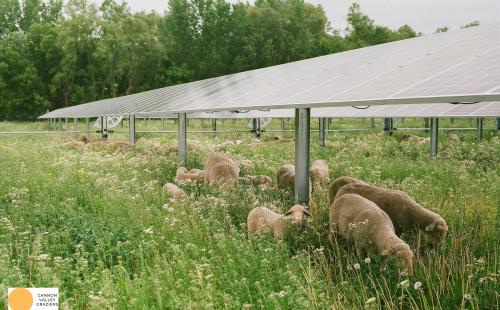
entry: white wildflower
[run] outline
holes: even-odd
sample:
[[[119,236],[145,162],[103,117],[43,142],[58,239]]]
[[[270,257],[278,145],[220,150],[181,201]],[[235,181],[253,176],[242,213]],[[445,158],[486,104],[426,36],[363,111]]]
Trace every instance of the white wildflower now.
[[[371,262],[371,259],[368,257],[364,259],[364,262],[368,264]]]
[[[410,285],[410,280],[407,279],[399,283],[399,285],[405,288],[409,287]]]
[[[414,283],[414,288],[415,290],[419,290],[422,286],[422,283],[418,281]]]
[[[356,263],[353,265],[354,269],[359,270],[361,266],[360,265],[359,263]]]
[[[463,298],[467,300],[471,300],[472,298],[471,294],[465,294],[464,293]]]
[[[38,261],[45,261],[49,256],[49,254],[40,254],[37,258]]]
[[[152,226],[148,228],[142,231],[146,234],[153,234],[153,228]]]

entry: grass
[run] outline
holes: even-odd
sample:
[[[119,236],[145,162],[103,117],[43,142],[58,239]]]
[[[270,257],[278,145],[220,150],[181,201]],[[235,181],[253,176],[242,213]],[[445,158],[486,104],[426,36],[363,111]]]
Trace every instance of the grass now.
[[[476,145],[474,132],[458,133],[464,142],[455,145],[442,139],[438,158],[428,161],[428,145],[400,141],[401,132],[390,138],[376,132],[329,134],[326,148],[319,148],[313,134],[311,157],[327,159],[332,178],[350,175],[378,185],[406,191],[423,205],[441,214],[447,221],[450,231],[445,243],[435,250],[427,249],[423,236],[416,234],[403,235],[416,253],[414,273],[411,277],[400,274],[394,260],[371,256],[371,263],[357,261],[353,250],[340,239],[332,243],[327,240],[328,205],[327,190],[315,197],[312,206],[313,218],[303,230],[291,232],[284,240],[276,241],[268,236],[251,240],[246,237],[246,216],[255,204],[272,206],[284,212],[294,202],[291,194],[275,190],[239,185],[223,190],[213,187],[183,186],[189,197],[173,205],[160,187],[175,176],[176,156],[167,149],[175,143],[175,136],[144,134],[133,150],[117,151],[105,146],[64,147],[73,136],[0,136],[0,303],[4,305],[8,287],[59,287],[61,309],[198,308],[343,309],[378,308],[403,309],[497,309],[499,305],[498,209],[500,205],[500,140],[496,132],[487,132],[483,143]],[[241,139],[247,143],[223,148],[238,162],[249,158],[256,164],[254,169],[245,173],[270,175],[273,179],[278,167],[284,163],[293,163],[293,145],[273,143],[269,132],[260,146],[249,146],[250,135],[225,134],[218,138],[200,135],[193,138],[203,142],[201,149],[189,153],[189,168],[200,168],[212,149],[210,144],[226,139]],[[43,124],[0,123],[0,131],[35,129],[43,131]],[[345,121],[334,124],[340,128],[363,127],[362,121]],[[112,135],[112,139],[125,139],[126,126]],[[241,123],[226,121],[225,128],[242,128]],[[470,127],[469,120],[458,120],[453,125]],[[421,282],[421,288],[414,289],[415,282]]]

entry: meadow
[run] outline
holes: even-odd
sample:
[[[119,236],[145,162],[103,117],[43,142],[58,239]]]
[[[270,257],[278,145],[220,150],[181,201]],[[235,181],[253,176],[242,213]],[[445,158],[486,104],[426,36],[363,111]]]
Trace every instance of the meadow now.
[[[333,128],[367,128],[366,132],[329,133],[325,148],[318,147],[317,134],[312,134],[311,159],[326,159],[332,179],[347,174],[377,185],[405,191],[424,206],[442,215],[449,225],[449,232],[443,245],[435,249],[429,249],[423,234],[402,235],[415,252],[413,276],[401,275],[394,259],[373,257],[365,261],[358,261],[352,248],[340,239],[330,243],[327,237],[328,217],[327,189],[314,196],[311,204],[312,218],[303,229],[291,232],[282,240],[276,241],[270,236],[248,239],[245,226],[248,212],[255,206],[269,205],[284,211],[293,204],[293,195],[284,191],[241,184],[225,189],[210,186],[182,185],[188,196],[183,200],[171,203],[161,186],[173,180],[177,166],[177,155],[168,149],[177,143],[175,134],[140,133],[136,146],[127,150],[118,150],[105,145],[69,146],[64,143],[77,140],[77,135],[0,135],[0,304],[6,305],[7,287],[59,287],[61,309],[295,309],[498,309],[500,272],[498,209],[500,205],[500,138],[497,131],[486,131],[482,144],[475,143],[475,132],[457,132],[463,142],[453,143],[446,141],[446,133],[441,133],[440,152],[434,160],[428,159],[428,145],[401,140],[402,131],[389,137],[380,132],[379,121],[372,130],[368,120],[334,121]],[[263,174],[275,179],[276,170],[284,163],[294,163],[294,144],[278,144],[273,139],[274,133],[265,133],[260,144],[252,146],[249,133],[226,133],[218,135],[189,135],[201,145],[197,150],[188,152],[188,168],[202,168],[204,161],[214,149],[213,145],[229,139],[240,139],[246,143],[221,148],[239,163],[246,159],[252,160],[256,166],[243,174]],[[0,123],[0,131],[46,130],[47,123]],[[127,140],[127,126],[110,135],[111,140]],[[472,126],[471,120],[458,120],[452,124],[444,120],[440,126]],[[225,121],[226,130],[243,127],[243,122]],[[422,120],[406,120],[408,126],[421,126]],[[159,128],[159,122],[151,122],[148,128]],[[175,129],[173,121],[167,121],[167,128]],[[493,128],[493,119],[484,125]],[[210,128],[207,120],[202,128]],[[194,121],[190,126],[202,126]],[[138,121],[139,130],[145,125]]]

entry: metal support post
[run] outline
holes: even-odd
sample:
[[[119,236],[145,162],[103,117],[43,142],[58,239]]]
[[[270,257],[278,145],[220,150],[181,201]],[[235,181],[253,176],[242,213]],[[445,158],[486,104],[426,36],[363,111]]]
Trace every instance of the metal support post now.
[[[102,118],[101,116],[101,135],[102,139],[106,140],[108,137],[107,119],[107,116],[103,116]]]
[[[384,118],[384,130],[387,135],[392,135],[394,130],[393,122],[393,118]]]
[[[436,156],[438,152],[438,127],[438,118],[431,118],[431,127],[430,146],[430,156],[431,160],[434,156]]]
[[[282,118],[280,119],[281,123],[281,128],[282,134],[284,134],[285,128],[286,127],[285,124],[285,118]]]
[[[85,121],[86,129],[86,133],[87,137],[90,137],[90,123],[89,118],[86,118]]]
[[[214,136],[216,136],[217,126],[217,119],[213,118],[211,120],[211,129],[213,133]]]
[[[295,136],[296,140],[295,147],[295,200],[297,204],[305,205],[309,205],[309,173],[310,129],[310,108],[299,108],[295,110]]]
[[[179,123],[178,130],[178,136],[179,140],[178,151],[179,161],[182,167],[186,165],[187,142],[187,134],[186,113],[179,113],[178,116]]]
[[[476,139],[477,143],[481,143],[482,142],[483,134],[483,118],[479,118],[481,117],[477,118],[477,132]]]
[[[324,118],[319,118],[319,143],[320,147],[324,147],[325,145],[325,137],[326,133],[325,131],[326,123],[326,119]]]
[[[165,131],[165,119],[163,118],[161,118],[161,131]]]
[[[78,131],[78,118],[74,118],[74,130],[76,134]]]
[[[136,128],[135,115],[130,115],[129,118],[129,133],[130,145],[135,145],[136,135]]]

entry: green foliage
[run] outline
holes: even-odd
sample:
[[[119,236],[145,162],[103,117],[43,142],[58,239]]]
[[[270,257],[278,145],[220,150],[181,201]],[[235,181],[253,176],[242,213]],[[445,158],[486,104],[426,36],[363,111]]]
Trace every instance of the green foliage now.
[[[269,236],[249,239],[246,235],[246,216],[254,205],[266,205],[283,212],[293,204],[293,194],[272,188],[264,189],[242,183],[223,189],[213,186],[181,185],[188,197],[184,200],[172,204],[161,188],[164,183],[172,181],[177,166],[175,153],[168,152],[169,147],[176,144],[175,138],[141,138],[133,149],[119,151],[105,145],[70,146],[64,143],[75,140],[70,137],[3,137],[0,143],[0,302],[5,302],[7,287],[59,287],[61,309],[113,309],[228,308],[341,309],[383,308],[396,309],[498,309],[498,237],[496,216],[500,202],[500,178],[498,171],[500,141],[496,133],[485,134],[485,141],[479,145],[474,142],[474,132],[459,133],[462,143],[441,142],[439,156],[430,162],[428,158],[428,146],[375,133],[329,134],[326,147],[320,149],[315,138],[311,145],[311,159],[322,158],[328,162],[332,179],[342,175],[350,175],[380,186],[404,190],[423,205],[445,217],[450,230],[443,245],[434,250],[427,249],[425,237],[419,233],[403,235],[415,251],[414,276],[401,276],[393,258],[372,257],[370,262],[358,261],[351,246],[340,239],[328,240],[328,197],[326,188],[316,193],[311,208],[313,215],[306,226],[289,232],[283,240],[277,242]],[[245,143],[224,149],[239,163],[248,158],[256,164],[249,174],[264,174],[274,178],[280,164],[293,162],[293,144],[277,144],[271,139],[257,146],[250,146],[250,136],[230,136]],[[198,140],[200,147],[196,152],[189,152],[189,168],[202,168],[204,161],[212,150],[211,143],[221,143],[202,135]],[[16,129],[28,125],[1,122],[2,130]],[[337,126],[355,127],[355,121],[336,122]],[[227,121],[224,126],[242,126],[243,122],[234,124]]]
[[[46,111],[91,101],[135,93],[166,86],[294,61],[415,36],[415,32],[408,26],[393,30],[377,25],[354,4],[348,14],[349,27],[344,38],[331,30],[323,8],[300,0],[259,0],[252,3],[233,3],[223,0],[171,0],[167,11],[162,15],[155,13],[132,13],[127,4],[111,0],[104,0],[99,7],[86,0],[56,0],[1,0],[0,8],[0,119],[18,120],[35,118]]]

